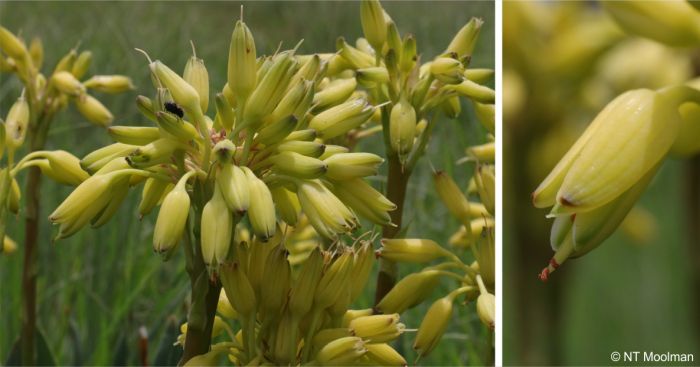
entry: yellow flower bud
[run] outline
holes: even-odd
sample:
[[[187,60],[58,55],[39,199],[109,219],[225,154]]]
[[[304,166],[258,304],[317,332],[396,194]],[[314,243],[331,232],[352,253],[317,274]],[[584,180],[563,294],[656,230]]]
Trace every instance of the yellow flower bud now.
[[[424,270],[417,273],[413,273],[401,279],[384,297],[375,307],[383,313],[396,313],[400,314],[412,307],[419,304],[429,297],[432,292],[439,283],[440,277],[440,272],[436,270]]]
[[[186,64],[183,74],[183,79],[188,83],[196,90],[200,100],[200,107],[202,112],[206,113],[209,103],[209,76],[203,60],[193,55]]]
[[[305,156],[295,152],[285,151],[274,156],[271,160],[273,163],[273,170],[281,174],[303,179],[312,179],[320,177],[327,171],[328,167],[324,162],[315,158]]]
[[[309,128],[316,130],[320,138],[327,140],[344,134],[353,129],[358,127],[367,122],[374,112],[375,108],[363,99],[356,99],[338,105],[324,111],[313,117],[309,123]]]
[[[69,69],[72,75],[77,79],[81,79],[87,72],[91,63],[93,55],[91,51],[84,51],[80,53],[72,64],[72,67]]]
[[[373,188],[362,179],[352,179],[352,180],[333,182],[333,192],[338,198],[360,216],[370,220],[374,223],[382,225],[391,225],[391,218],[388,212],[396,209],[396,205],[391,202],[378,191]]]
[[[13,177],[10,184],[10,188],[8,202],[8,210],[14,214],[18,214],[20,207],[21,191],[17,180]]]
[[[476,309],[479,317],[483,324],[490,328],[492,330],[494,330],[495,310],[495,296],[490,293],[482,293],[477,299],[477,304]]]
[[[358,310],[348,309],[343,316],[341,324],[344,328],[348,326],[352,320],[365,316],[369,316],[374,314],[374,311],[371,307],[366,309],[362,309]]]
[[[121,173],[117,171],[111,173],[100,175],[91,176],[80,184],[54,211],[49,217],[50,221],[61,225],[57,238],[64,238],[69,236],[78,231],[102,210],[109,201],[113,194],[110,190],[115,181]]]
[[[156,121],[155,113],[153,103],[150,98],[140,95],[138,95],[136,101],[137,107],[141,113],[151,121]]]
[[[151,70],[169,91],[172,96],[173,100],[195,119],[199,118],[203,114],[200,103],[200,97],[197,90],[176,73],[163,63],[158,60],[149,65]]]
[[[228,132],[232,130],[235,122],[235,118],[234,111],[229,101],[223,93],[218,93],[215,97],[215,105],[217,114],[215,119],[219,122],[224,129]]]
[[[404,357],[402,356],[388,344],[366,344],[365,346],[367,350],[367,355],[373,364],[384,366],[407,366],[408,364]]]
[[[342,254],[335,259],[327,268],[323,274],[316,289],[314,296],[314,308],[323,309],[332,305],[347,291],[348,281],[352,275],[353,253],[346,249]]]
[[[330,342],[321,349],[316,356],[316,361],[322,365],[335,366],[343,364],[349,364],[359,358],[366,353],[365,343],[358,337],[343,337]]]
[[[677,106],[693,96],[695,91],[689,87],[681,86],[655,92],[643,89],[626,92],[608,104],[601,112],[533,194],[533,201],[537,208],[557,204],[551,214],[558,214],[587,211],[609,202],[630,188],[665,156],[675,140],[681,121]]]
[[[161,137],[160,130],[156,127],[130,126],[112,126],[107,129],[108,133],[113,140],[119,143],[142,146],[150,143],[160,138]]]
[[[3,239],[2,247],[2,251],[0,251],[0,253],[8,254],[8,255],[13,253],[17,250],[17,245],[15,241],[11,238],[9,236],[5,235]]]
[[[436,190],[442,202],[447,208],[449,212],[463,223],[468,223],[470,220],[470,206],[469,202],[452,178],[443,171],[434,171],[433,178]]]
[[[284,315],[276,326],[274,342],[271,347],[271,353],[275,363],[282,365],[291,365],[296,359],[298,348],[298,338],[293,336],[298,334],[297,322],[286,312]]]
[[[430,64],[430,72],[435,78],[447,84],[459,84],[464,78],[464,67],[460,61],[449,57],[438,57]]]
[[[202,211],[201,224],[201,249],[204,262],[210,267],[215,268],[226,260],[230,246],[233,227],[233,217],[231,212],[228,208],[219,188],[215,186],[213,197],[207,203]]]
[[[217,312],[224,317],[231,320],[237,319],[238,316],[236,311],[233,307],[228,299],[224,289],[224,291],[220,292],[219,299],[217,306]]]
[[[400,70],[404,73],[410,73],[415,66],[418,58],[417,53],[417,47],[415,37],[411,34],[407,34],[404,38],[401,50],[397,55],[400,55],[399,62],[399,66]]]
[[[347,43],[343,37],[340,37],[336,42],[336,47],[344,60],[354,69],[358,69],[371,67],[375,66],[375,60],[373,56],[363,52],[352,46]]]
[[[420,357],[426,356],[434,349],[442,337],[448,325],[451,318],[453,307],[453,299],[449,296],[438,299],[433,303],[425,315],[418,329],[413,347],[417,352]]]
[[[245,317],[251,317],[256,311],[256,296],[246,274],[242,271],[237,263],[223,264],[219,269],[220,278],[227,297],[237,312]]]
[[[85,87],[74,75],[67,71],[60,71],[56,73],[51,77],[52,85],[58,90],[69,95],[73,96],[77,96],[85,92]]]
[[[145,181],[142,193],[141,200],[139,204],[138,210],[140,217],[142,217],[148,214],[158,205],[168,189],[168,187],[171,183],[167,181],[154,178],[149,178]]]
[[[119,143],[115,143],[96,150],[90,153],[83,158],[80,163],[83,168],[88,172],[92,173],[97,171],[116,158],[125,157],[138,148],[139,146]]]
[[[312,342],[313,350],[318,351],[331,342],[338,339],[352,336],[349,329],[342,327],[344,328],[328,328],[318,331],[314,336]]]
[[[28,51],[24,43],[11,32],[4,27],[0,26],[0,49],[6,54],[12,58],[19,62],[24,62],[25,58],[29,56]]]
[[[466,56],[471,56],[480,32],[480,30],[483,24],[483,20],[476,18],[471,18],[469,22],[461,28],[452,40],[445,51],[445,53],[455,53],[460,58]]]
[[[291,86],[284,96],[266,119],[270,123],[278,121],[288,116],[297,114],[296,113],[297,108],[304,99],[311,88],[313,88],[313,83],[309,81],[303,81],[294,86]],[[302,118],[303,116],[295,116],[295,118]],[[302,113],[306,113],[305,109]]]
[[[150,143],[144,146],[138,147],[129,154],[127,158],[128,163],[133,167],[149,167],[164,163],[169,162],[174,151],[183,147],[181,144],[174,140],[167,138],[161,138]]]
[[[173,190],[166,195],[161,206],[156,222],[153,235],[153,242],[154,250],[159,253],[164,253],[175,247],[181,239],[185,229],[190,207],[190,197],[186,190],[186,181],[194,174],[194,170],[182,176]]]
[[[495,104],[495,91],[488,87],[476,83],[470,80],[465,80],[460,83],[447,85],[443,87],[443,91],[453,91],[476,102],[484,104]]]
[[[310,311],[317,286],[321,277],[324,264],[324,258],[320,251],[317,247],[311,253],[305,262],[301,266],[298,276],[292,285],[289,302],[289,309],[292,314],[298,317],[302,317]]]
[[[402,99],[392,107],[390,115],[390,141],[392,149],[397,153],[403,162],[412,149],[414,141],[416,126],[416,113],[414,108],[406,99]]]
[[[465,77],[469,80],[473,81],[480,84],[484,83],[492,79],[495,73],[493,69],[479,68],[475,68],[471,69],[466,69],[464,73]]]
[[[384,11],[378,0],[362,0],[360,7],[360,15],[363,32],[366,38],[372,47],[380,53],[387,37],[387,26],[384,15]]]
[[[78,56],[78,55],[75,49],[71,49],[68,53],[61,58],[54,69],[54,74],[58,73],[62,71],[71,72],[74,64]]]
[[[358,69],[356,72],[356,78],[359,83],[364,86],[370,87],[374,87],[378,85],[388,83],[390,79],[388,70],[384,67],[372,67],[370,68]]]
[[[391,261],[398,262],[421,263],[426,263],[442,257],[446,257],[451,256],[451,253],[432,240],[424,239],[382,239],[382,248],[378,255]]]
[[[265,75],[247,100],[243,114],[244,123],[257,126],[262,122],[261,119],[271,113],[279,103],[284,96],[288,85],[297,64],[293,56],[291,51],[285,51],[275,56],[269,70]]]
[[[357,220],[350,210],[318,180],[300,182],[297,186],[297,194],[302,210],[307,216],[311,224],[318,233],[327,238],[335,238],[337,234],[347,232],[356,226]]]
[[[250,203],[250,191],[249,182],[242,168],[230,163],[224,162],[220,162],[219,169],[216,179],[216,183],[220,190],[225,200],[227,205],[232,212],[242,215],[248,210]]]
[[[99,126],[105,127],[111,124],[114,118],[111,112],[97,99],[87,94],[82,94],[74,100],[76,106],[79,112],[90,122]]]
[[[30,117],[30,113],[29,106],[24,96],[21,96],[12,106],[9,111],[4,125],[5,131],[5,140],[9,149],[13,150],[21,146],[25,139]]]
[[[261,295],[260,300],[261,309],[268,315],[278,315],[282,312],[282,308],[287,300],[287,297],[290,289],[291,277],[291,268],[287,258],[287,252],[283,245],[277,245],[267,257],[265,265],[265,277],[272,281],[260,288]]]
[[[100,212],[99,214],[92,218],[90,222],[92,228],[98,228],[105,224],[116,214],[128,193],[131,178],[128,176],[123,176],[115,181],[111,190],[112,194],[108,202]]]
[[[29,46],[29,52],[33,64],[36,69],[41,70],[44,59],[44,49],[43,44],[40,38],[34,37],[31,42]]]
[[[328,170],[326,173],[326,177],[336,180],[347,180],[369,176],[376,175],[378,166],[384,161],[381,157],[370,153],[346,153],[334,155],[324,160],[327,165]]]
[[[249,219],[254,232],[262,241],[266,241],[274,235],[276,230],[276,217],[274,205],[270,191],[265,183],[261,180],[247,167],[242,167],[248,180],[250,195],[250,203],[248,213]]]
[[[350,97],[357,87],[357,80],[354,78],[343,78],[334,80],[327,85],[313,96],[314,111],[321,111],[327,109],[328,107],[335,106],[344,102]]]
[[[164,135],[185,142],[187,142],[198,137],[199,135],[195,127],[190,123],[185,121],[178,116],[172,113],[163,111],[156,112],[156,121],[161,131],[166,133],[159,136]]]
[[[491,104],[482,104],[477,102],[473,102],[474,110],[476,116],[478,120],[491,134],[495,134],[495,105]]]
[[[135,88],[129,77],[121,75],[95,75],[82,84],[87,88],[106,93],[121,93]]]
[[[391,341],[399,337],[405,328],[405,325],[399,322],[400,318],[398,314],[386,314],[384,315],[376,315],[359,317],[351,321],[348,327],[351,331],[353,336],[357,336],[371,343],[383,343]]]
[[[61,150],[57,150],[55,151],[39,151],[30,153],[30,155],[45,159],[48,161],[51,171],[51,178],[60,183],[73,186],[77,186],[90,177],[89,174],[82,169],[80,165],[80,160],[68,152]]]
[[[324,160],[334,155],[342,153],[348,153],[349,149],[345,147],[337,145],[325,145],[325,149],[322,155],[318,157],[319,159]]]
[[[495,167],[492,165],[478,165],[475,180],[481,201],[491,215],[495,215],[496,206],[495,199],[495,193],[496,189],[495,184]]]
[[[257,81],[256,71],[257,67],[255,42],[251,32],[244,22],[238,20],[235,25],[230,44],[228,66],[228,85],[238,100],[246,100],[250,93],[255,89]]]
[[[294,193],[281,186],[270,189],[273,199],[281,219],[290,226],[294,226],[298,223],[298,218],[301,208],[298,199]]]
[[[603,7],[626,32],[651,39],[672,46],[684,47],[697,45],[700,40],[700,28],[698,24],[700,17],[697,12],[687,1],[677,0],[673,1],[655,2],[633,1],[602,1]]]
[[[325,145],[321,143],[314,141],[302,141],[284,139],[286,140],[277,146],[276,150],[281,153],[287,152],[291,152],[299,154],[305,156],[315,158],[320,156],[324,153],[325,149]]]
[[[375,262],[375,256],[372,243],[366,240],[357,250],[355,260],[353,266],[353,271],[354,275],[351,280],[350,289],[350,303],[354,302],[360,295],[365,288]],[[347,310],[347,306],[343,311]]]
[[[259,142],[265,145],[271,145],[279,142],[286,138],[297,126],[298,121],[294,115],[290,115],[288,116],[268,124],[261,129],[255,139]]]

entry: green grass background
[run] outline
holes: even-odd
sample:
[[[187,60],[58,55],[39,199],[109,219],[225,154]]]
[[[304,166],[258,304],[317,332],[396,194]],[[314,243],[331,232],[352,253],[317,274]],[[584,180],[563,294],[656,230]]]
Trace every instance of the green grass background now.
[[[49,349],[59,364],[137,364],[137,329],[144,325],[149,332],[150,361],[167,361],[179,324],[186,316],[185,305],[188,289],[183,257],[177,256],[164,264],[152,251],[151,238],[155,214],[138,221],[136,213],[140,192],[133,192],[109,224],[97,230],[85,229],[71,238],[53,244],[50,239],[55,230],[46,221],[40,232],[38,294],[39,327],[45,335]],[[93,50],[92,74],[127,74],[135,80],[138,89],[120,96],[98,95],[116,116],[115,124],[138,125],[146,120],[138,115],[133,101],[137,94],[153,95],[145,59],[132,48],[138,47],[180,71],[191,54],[189,40],[195,41],[198,56],[204,59],[209,71],[213,89],[219,90],[224,84],[229,41],[234,22],[239,16],[240,2],[157,2],[141,3],[53,2],[11,3],[0,3],[0,24],[28,39],[38,35],[45,42],[46,65],[52,67],[63,54],[80,42],[80,50]],[[286,49],[304,39],[300,52],[333,52],[336,37],[343,36],[350,41],[361,35],[358,2],[266,2],[245,4],[245,20],[253,32],[259,54],[271,54],[281,41]],[[492,2],[389,2],[384,5],[403,33],[415,33],[423,58],[432,58],[446,46],[455,32],[473,16],[483,18],[485,22],[472,62],[475,67],[494,67],[494,6]],[[491,336],[478,321],[472,305],[458,308],[441,345],[428,357],[419,362],[425,365],[476,365],[491,363]],[[410,183],[404,222],[410,224],[409,235],[432,238],[445,243],[447,238],[459,226],[439,202],[433,190],[429,166],[424,159]],[[21,246],[13,256],[0,256],[0,364],[4,363],[19,332],[23,222],[20,217],[9,220],[8,232]],[[485,132],[475,122],[469,106],[465,105],[458,121],[440,121],[427,156],[436,167],[452,170],[460,183],[466,184],[472,169],[468,166],[453,167],[454,161],[462,156],[467,145],[483,141]],[[51,130],[47,149],[65,149],[80,156],[110,142],[106,133],[88,123],[71,107],[58,116]],[[71,192],[69,188],[45,180],[41,193],[43,219]],[[0,113],[3,117],[20,92],[20,84],[7,74],[0,74]],[[407,328],[417,328],[427,304],[405,313]],[[412,362],[416,355],[410,349],[414,337],[409,333],[398,345]],[[372,140],[362,148],[381,153],[380,140]],[[365,297],[357,306],[369,305],[374,286],[370,286]],[[433,294],[435,299],[448,289],[447,284]],[[410,272],[410,268],[402,266],[402,274]]]

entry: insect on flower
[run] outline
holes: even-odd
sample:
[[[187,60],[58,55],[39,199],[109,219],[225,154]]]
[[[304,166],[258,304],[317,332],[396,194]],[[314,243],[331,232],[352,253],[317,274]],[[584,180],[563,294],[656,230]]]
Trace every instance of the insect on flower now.
[[[165,102],[164,105],[165,110],[176,115],[181,118],[185,117],[184,116],[184,112],[180,106],[179,106],[174,102]]]

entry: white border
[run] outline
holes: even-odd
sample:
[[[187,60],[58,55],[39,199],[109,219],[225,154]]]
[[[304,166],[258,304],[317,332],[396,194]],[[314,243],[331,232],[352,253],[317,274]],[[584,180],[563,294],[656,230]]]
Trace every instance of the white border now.
[[[495,220],[497,224],[495,234],[496,256],[496,295],[495,338],[495,366],[503,366],[503,295],[503,211],[504,207],[503,202],[503,141],[504,135],[502,106],[503,86],[502,82],[503,70],[502,56],[503,52],[502,45],[502,13],[503,1],[495,0],[495,79],[496,101],[495,105],[496,155],[496,199],[497,207]]]

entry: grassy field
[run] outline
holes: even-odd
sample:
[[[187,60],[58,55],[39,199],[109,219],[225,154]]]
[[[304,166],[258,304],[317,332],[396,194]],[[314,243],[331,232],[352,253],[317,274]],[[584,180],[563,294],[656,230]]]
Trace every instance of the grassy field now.
[[[138,195],[131,194],[111,223],[97,230],[86,229],[71,238],[53,244],[50,239],[55,230],[46,222],[40,234],[38,299],[39,327],[45,337],[48,349],[58,364],[137,364],[138,329],[143,325],[149,332],[149,360],[156,365],[172,362],[178,350],[172,346],[179,324],[185,319],[188,288],[182,255],[164,263],[152,252],[151,237],[155,216],[137,219]],[[195,42],[198,56],[204,59],[209,70],[212,88],[221,89],[225,76],[229,41],[234,22],[238,17],[240,3],[212,2],[153,2],[143,3],[51,2],[13,3],[0,3],[0,24],[28,38],[39,35],[44,41],[47,63],[52,66],[63,54],[76,45],[94,52],[92,74],[127,74],[135,80],[137,90],[120,96],[100,96],[116,117],[116,124],[135,125],[144,123],[133,102],[137,94],[152,95],[145,59],[132,49],[141,48],[179,71],[190,55],[190,40]],[[259,54],[274,52],[280,42],[288,49],[304,38],[300,52],[332,52],[338,35],[353,40],[361,34],[358,4],[353,2],[246,3],[244,18],[254,33]],[[462,156],[467,145],[483,141],[484,133],[475,121],[469,106],[465,105],[458,121],[441,121],[427,156],[418,168],[410,185],[405,218],[410,235],[432,238],[444,242],[458,226],[438,201],[433,191],[428,160],[436,167],[452,170],[460,183],[465,184],[472,170],[468,165],[455,167],[453,162]],[[392,2],[384,5],[402,31],[415,33],[423,58],[432,58],[445,47],[455,32],[474,15],[486,21],[471,65],[478,67],[494,67],[494,7],[492,2]],[[460,307],[441,345],[428,357],[419,362],[425,365],[478,365],[490,363],[491,339],[471,307]],[[19,331],[22,248],[16,254],[0,258],[0,365],[7,359]],[[66,149],[80,156],[110,141],[107,134],[84,121],[72,108],[59,115],[50,133],[49,149]],[[42,219],[68,194],[69,188],[45,181],[42,190]],[[0,74],[0,115],[4,115],[21,90],[19,84],[5,74]],[[416,328],[427,305],[409,311],[404,317],[408,328]],[[8,232],[21,244],[23,231],[21,218],[11,218]],[[413,339],[411,333],[400,341],[400,347],[412,361],[416,355],[410,350]],[[367,142],[366,150],[381,152],[379,141]],[[371,286],[357,307],[369,305]]]

